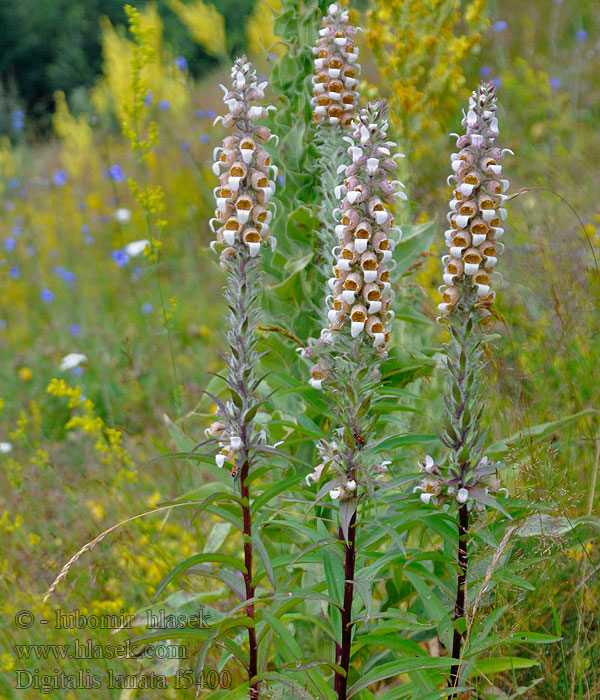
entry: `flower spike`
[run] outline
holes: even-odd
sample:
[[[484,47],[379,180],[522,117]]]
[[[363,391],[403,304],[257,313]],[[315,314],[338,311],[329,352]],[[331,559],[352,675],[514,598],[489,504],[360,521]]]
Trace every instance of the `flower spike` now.
[[[216,208],[214,221],[218,227],[216,231],[216,243],[225,245],[220,257],[221,266],[225,269],[231,260],[241,253],[257,257],[263,242],[275,243],[270,234],[269,224],[273,213],[267,208],[274,192],[277,167],[271,163],[271,157],[262,145],[272,138],[269,128],[253,123],[265,118],[273,106],[264,107],[250,104],[264,96],[264,84],[258,85],[256,71],[244,56],[236,60],[231,72],[232,90],[223,86],[225,103],[229,110],[222,120],[225,127],[233,129],[234,133],[225,137],[221,148],[215,149],[213,170],[220,179],[220,186],[215,189]]]
[[[470,303],[467,299],[473,297],[475,305],[484,310],[491,305],[495,297],[491,281],[492,273],[504,248],[499,239],[504,233],[502,223],[507,213],[504,205],[506,198],[505,192],[509,185],[508,180],[503,179],[501,162],[506,151],[495,146],[495,140],[499,133],[496,112],[496,89],[494,83],[482,83],[470,98],[468,110],[461,122],[467,131],[457,138],[458,153],[452,154],[451,161],[454,174],[450,177],[456,184],[450,204],[449,220],[450,228],[444,233],[449,254],[442,258],[445,267],[443,275],[444,285],[441,289],[442,301],[438,306],[442,318],[449,316],[461,300]]]
[[[391,208],[396,197],[406,198],[399,182],[390,178],[397,164],[390,154],[390,148],[397,145],[387,139],[388,120],[386,103],[382,100],[362,109],[354,122],[348,150],[352,163],[345,168],[345,181],[336,188],[336,194],[342,199],[341,222],[337,228],[339,246],[334,249],[337,253],[329,286],[333,292],[331,309],[328,314],[330,330],[341,330],[348,327],[353,339],[365,332],[379,351],[384,352],[389,341],[392,293],[389,282],[389,264],[396,241],[390,235],[396,233],[398,241],[402,231],[395,227]]]
[[[329,6],[319,33],[320,37],[313,51],[315,55],[314,64],[315,74],[313,78],[313,114],[315,122],[341,126],[345,129],[351,128],[356,110],[358,77],[360,73],[360,67],[357,63],[359,51],[354,42],[357,29],[348,23],[348,10],[343,10],[337,1]]]

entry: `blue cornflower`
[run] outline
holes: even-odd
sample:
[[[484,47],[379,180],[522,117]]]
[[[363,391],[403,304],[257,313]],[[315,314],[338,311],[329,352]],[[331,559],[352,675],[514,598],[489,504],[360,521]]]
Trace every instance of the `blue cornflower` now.
[[[20,269],[18,265],[12,265],[9,271],[9,276],[13,279],[18,279],[20,276]]]
[[[169,110],[170,106],[170,102],[166,99],[162,99],[161,101],[160,99],[159,106],[158,104],[160,110],[165,111]]]
[[[26,246],[25,251],[28,256],[29,257],[33,257],[36,253],[36,251],[35,246],[30,244]]]
[[[11,237],[7,237],[4,242],[4,248],[6,252],[11,252],[15,249],[16,245],[16,243],[15,239]]]
[[[278,176],[277,180],[279,184],[283,187],[285,184],[286,178],[285,180],[285,175],[282,174]]]
[[[186,71],[188,67],[188,63],[185,57],[181,56],[179,56],[175,58],[175,64],[178,69],[182,71]]]
[[[113,260],[119,267],[123,267],[128,265],[129,261],[129,257],[124,250],[119,249],[112,251],[111,256]]]
[[[195,111],[195,117],[198,119],[202,119],[206,117],[206,114],[204,110],[200,109],[199,109]]]
[[[142,268],[136,265],[131,268],[131,275],[134,280],[136,280],[140,278],[142,274]]]
[[[210,141],[210,136],[207,134],[202,134],[199,138],[200,143],[204,144],[208,144]]]
[[[82,234],[86,234],[90,232],[91,230],[90,226],[87,224],[83,224],[80,229],[80,230]]]
[[[84,239],[85,244],[87,245],[91,245],[94,241],[94,236],[90,234],[85,234]]]
[[[145,96],[143,101],[146,106],[151,106],[153,102],[153,96],[151,91],[148,91]]]
[[[25,116],[23,110],[17,109],[12,112],[12,120],[11,122],[13,132],[21,132],[24,128],[24,120]]]
[[[58,186],[62,186],[66,184],[68,177],[66,170],[59,170],[54,172],[52,176],[52,182]]]
[[[493,31],[497,32],[498,33],[506,31],[508,28],[508,24],[506,21],[502,20],[497,20],[493,25]]]
[[[120,165],[115,164],[110,166],[106,172],[107,176],[116,182],[124,182],[126,178]]]
[[[0,319],[0,330],[5,330],[7,327],[7,321],[4,319]]]
[[[71,369],[71,372],[72,376],[76,377],[80,377],[82,376],[84,371],[82,366],[78,366]]]
[[[43,302],[48,304],[52,302],[54,299],[54,294],[51,290],[47,289],[43,289],[42,291],[41,289],[41,298]]]
[[[497,77],[492,80],[497,90],[500,86],[501,86],[502,82],[501,78]]]
[[[185,140],[181,142],[180,145],[181,150],[185,152],[189,152],[190,148],[190,144],[189,141]]]
[[[85,201],[81,200],[77,204],[79,211],[85,211],[87,208]]]
[[[277,57],[276,54],[271,52],[271,53],[268,54],[268,58],[272,60],[276,60]]]
[[[17,188],[20,184],[20,180],[16,177],[12,177],[8,179],[7,184],[8,188],[13,190]]]
[[[588,37],[588,33],[585,29],[581,29],[576,32],[575,38],[576,36],[577,41],[581,42],[585,41]]]
[[[142,312],[145,314],[150,314],[152,311],[152,304],[149,302],[145,302],[142,306]]]
[[[206,117],[210,119],[214,119],[216,115],[216,111],[215,110],[211,108],[206,111]]]
[[[549,80],[549,84],[552,89],[556,89],[560,87],[561,82],[560,78],[556,77],[551,77]]]
[[[488,77],[490,74],[491,70],[489,66],[485,65],[484,65],[480,67],[479,71],[479,75],[484,78]]]
[[[68,285],[72,287],[74,286],[76,277],[74,273],[61,266],[58,265],[53,267],[53,272],[59,277]]]
[[[76,274],[72,272],[73,271],[65,270],[61,276],[64,282],[70,287],[74,287],[76,278]]]
[[[75,323],[71,324],[69,328],[69,332],[74,336],[79,336],[81,333],[81,328],[79,324]]]

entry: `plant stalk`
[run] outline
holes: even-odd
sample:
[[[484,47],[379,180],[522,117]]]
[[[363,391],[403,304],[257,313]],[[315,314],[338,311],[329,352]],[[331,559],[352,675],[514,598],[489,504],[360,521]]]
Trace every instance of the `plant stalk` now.
[[[254,587],[252,586],[253,556],[250,503],[249,496],[249,489],[247,482],[249,464],[247,460],[243,463],[240,474],[241,497],[243,501],[242,510],[243,518],[244,561],[246,569],[244,576],[246,600],[254,598]],[[260,695],[260,682],[251,682],[257,674],[258,665],[257,660],[258,652],[255,628],[248,628],[249,654],[249,661],[248,672],[250,687],[249,696],[251,700],[257,700]],[[255,617],[253,604],[249,604],[246,608],[246,614],[254,621]]]
[[[463,637],[463,632],[457,629],[457,622],[465,618],[466,606],[466,584],[468,565],[468,554],[469,516],[467,505],[463,504],[459,510],[457,563],[459,571],[458,576],[454,619],[455,627],[453,635],[452,654],[452,658],[459,659],[461,653]],[[451,667],[449,687],[453,688],[457,687],[460,681],[460,663]]]
[[[352,604],[353,600],[356,553],[356,511],[350,521],[348,529],[348,540],[346,544],[342,528],[339,529],[338,536],[345,544],[345,566],[344,571],[345,579],[344,596],[342,616],[341,644],[338,648],[336,662],[345,672],[345,676],[337,672],[335,682],[335,690],[338,700],[347,700],[347,686],[352,640]]]

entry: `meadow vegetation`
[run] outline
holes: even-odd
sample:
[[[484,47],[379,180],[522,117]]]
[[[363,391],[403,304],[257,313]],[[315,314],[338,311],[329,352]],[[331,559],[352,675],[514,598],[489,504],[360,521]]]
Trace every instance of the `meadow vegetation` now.
[[[7,98],[0,105],[0,534],[1,627],[0,697],[33,699],[48,691],[15,689],[15,670],[100,674],[103,688],[52,691],[63,698],[216,698],[341,698],[342,622],[355,610],[347,698],[511,698],[591,700],[600,696],[599,563],[600,208],[596,199],[600,153],[600,13],[586,0],[520,3],[515,0],[373,0],[350,9],[360,55],[359,105],[387,98],[390,137],[404,154],[394,175],[405,184],[406,199],[390,205],[404,235],[396,245],[388,356],[379,356],[365,340],[360,350],[380,371],[381,385],[353,384],[364,360],[347,347],[329,359],[345,378],[330,394],[320,388],[313,343],[326,322],[325,290],[332,263],[334,193],[349,145],[325,125],[314,126],[312,98],[313,51],[328,3],[317,0],[259,1],[231,28],[236,3],[167,2],[185,40],[175,47],[165,39],[162,15],[154,4],[119,15],[128,28],[106,18],[101,21],[102,73],[88,90],[53,95],[52,134],[43,138],[19,103]],[[477,349],[485,454],[505,466],[499,478],[509,492],[483,510],[471,532],[466,615],[455,615],[457,510],[419,498],[420,464],[444,462],[447,327],[436,322],[451,174],[452,132],[463,133],[461,110],[480,81],[496,86],[500,145],[516,153],[503,161],[508,215],[492,317]],[[231,387],[231,322],[223,292],[228,272],[210,247],[217,185],[214,150],[229,133],[219,83],[231,86],[230,67],[242,46],[268,84],[264,103],[277,106],[260,121],[277,137],[264,143],[273,163],[275,252],[263,245],[255,355],[260,355],[253,405]],[[232,479],[230,455],[218,462],[204,432],[230,412],[229,399],[256,433],[256,471]],[[184,644],[187,658],[110,658],[19,658],[14,645],[94,642],[105,649],[135,636],[170,657]],[[320,471],[333,437],[367,470],[384,466],[356,507],[343,470],[320,480]],[[191,616],[201,607],[211,625],[184,638],[147,628],[147,609]],[[85,615],[132,615],[133,629],[57,629],[53,623],[56,609]],[[252,517],[255,610],[248,614],[238,591],[243,572],[246,510]],[[167,679],[167,689],[107,689],[108,672],[141,678],[151,673]],[[356,511],[359,517],[353,609],[344,601],[344,573]],[[180,682],[182,670],[226,672],[227,689]],[[460,636],[463,673],[457,690],[448,686],[453,637]],[[257,629],[258,683],[248,679],[249,630]],[[48,597],[43,597],[67,561],[91,541]],[[30,610],[36,621],[24,629],[14,623],[18,610]],[[198,78],[188,70],[192,55],[204,57]]]

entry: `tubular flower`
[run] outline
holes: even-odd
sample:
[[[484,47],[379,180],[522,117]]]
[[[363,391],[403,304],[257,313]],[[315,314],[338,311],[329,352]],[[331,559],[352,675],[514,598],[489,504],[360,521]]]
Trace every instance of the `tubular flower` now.
[[[454,175],[449,176],[456,184],[448,216],[450,227],[444,234],[449,253],[442,258],[444,265],[444,284],[440,289],[442,300],[438,307],[442,317],[448,316],[460,300],[468,295],[476,295],[476,306],[486,308],[493,302],[495,295],[491,288],[492,273],[504,246],[499,240],[504,233],[502,223],[507,214],[504,204],[509,181],[502,178],[501,162],[506,152],[513,153],[508,149],[499,149],[494,143],[498,133],[498,120],[496,116],[496,95],[494,83],[482,83],[469,99],[469,108],[462,122],[467,132],[457,138],[458,153],[452,154],[451,159]]]
[[[250,104],[254,101],[264,98],[265,82],[258,84],[255,70],[244,56],[236,60],[231,72],[233,85],[231,91],[221,84],[225,94],[224,99],[229,111],[226,115],[215,120],[234,130],[233,134],[226,136],[221,147],[215,149],[213,171],[220,179],[220,185],[214,189],[216,204],[215,216],[211,221],[211,228],[216,231],[216,240],[210,245],[221,244],[226,246],[221,253],[221,265],[224,269],[243,250],[252,257],[258,256],[262,242],[268,242],[274,248],[275,240],[270,234],[269,225],[273,214],[267,207],[274,192],[278,169],[271,162],[271,157],[261,145],[272,138],[269,128],[253,124],[257,120],[265,118],[273,106],[264,107]]]
[[[379,101],[362,110],[355,121],[352,137],[344,137],[350,144],[348,151],[353,163],[343,167],[346,176],[343,184],[336,187],[335,194],[342,200],[340,224],[335,228],[340,245],[332,250],[336,260],[328,285],[333,292],[328,316],[330,330],[341,330],[348,326],[353,339],[363,333],[367,334],[375,347],[382,351],[387,347],[393,313],[390,309],[393,294],[389,281],[389,265],[395,244],[390,234],[403,234],[399,228],[394,228],[394,218],[390,210],[396,196],[406,199],[401,182],[389,179],[396,166],[395,159],[402,154],[391,155],[391,149],[397,145],[386,139],[388,124],[386,101]]]
[[[342,9],[337,1],[328,6],[327,14],[324,18],[317,46],[313,49],[315,74],[313,78],[313,114],[315,122],[341,126],[350,129],[356,112],[357,93],[356,88],[361,67],[357,64],[359,50],[354,41],[357,29],[348,23],[348,11]]]

